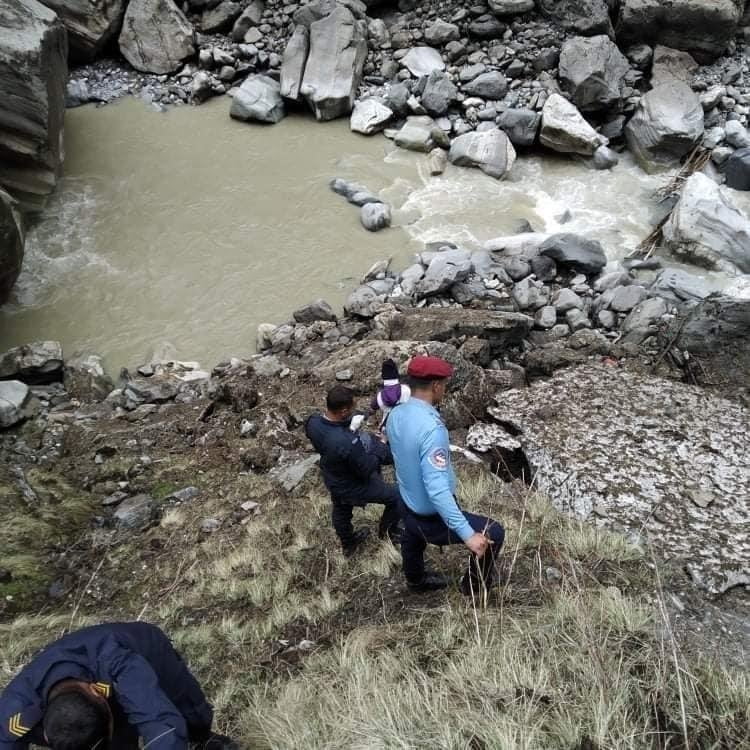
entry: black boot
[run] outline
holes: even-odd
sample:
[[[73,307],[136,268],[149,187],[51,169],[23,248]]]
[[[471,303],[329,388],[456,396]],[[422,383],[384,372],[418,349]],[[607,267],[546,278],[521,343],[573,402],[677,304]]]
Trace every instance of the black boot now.
[[[368,538],[370,533],[368,529],[364,528],[360,528],[354,532],[351,542],[342,545],[342,550],[345,557],[351,557],[362,545]]]
[[[432,572],[426,572],[419,582],[411,582],[407,581],[408,586],[411,591],[417,593],[421,593],[443,589],[447,587],[448,583],[447,579],[442,575]]]

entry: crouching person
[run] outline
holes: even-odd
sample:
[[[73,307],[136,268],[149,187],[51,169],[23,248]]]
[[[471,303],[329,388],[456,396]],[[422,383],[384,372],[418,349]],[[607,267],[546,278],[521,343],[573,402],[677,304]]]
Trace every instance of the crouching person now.
[[[398,502],[400,498],[397,487],[382,480],[381,466],[392,462],[389,447],[375,436],[351,429],[354,406],[354,394],[351,389],[340,385],[332,388],[327,395],[325,414],[313,414],[306,423],[306,433],[316,451],[320,454],[320,469],[332,501],[332,522],[345,554],[350,557],[367,537],[367,529],[354,530],[352,522],[354,507],[363,507],[371,503],[382,504],[384,508],[379,526],[379,538],[388,537],[395,545],[400,542]]]
[[[140,741],[151,750],[186,750],[190,742],[202,750],[238,750],[239,746],[228,738],[212,732],[213,711],[197,682],[165,634],[158,627],[142,622],[105,624],[81,629],[48,645],[12,680],[0,697],[0,750],[19,750],[32,744],[57,750],[138,750]]]

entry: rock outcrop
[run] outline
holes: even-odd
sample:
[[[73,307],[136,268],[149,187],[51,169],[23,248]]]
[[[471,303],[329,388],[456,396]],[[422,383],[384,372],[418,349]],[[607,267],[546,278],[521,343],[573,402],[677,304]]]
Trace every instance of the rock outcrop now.
[[[6,193],[0,189],[0,306],[7,300],[10,292],[21,270],[24,253],[24,233],[22,219],[17,209],[15,201]]]
[[[119,33],[127,0],[44,0],[45,5],[55,11],[67,29],[70,55],[73,59],[87,61],[92,59],[101,52],[107,42]]]
[[[625,135],[629,148],[644,171],[652,173],[674,166],[678,160],[694,148],[704,134],[704,116],[703,109],[697,96],[688,85],[675,79],[671,79],[653,88],[643,96],[636,112],[625,128]]]
[[[367,31],[365,22],[356,19],[350,10],[338,5],[330,14],[310,24],[309,53],[305,64],[304,75],[300,92],[310,106],[318,120],[330,120],[349,114],[352,110],[357,90],[362,77],[364,63],[367,55]]]
[[[139,71],[160,74],[172,73],[188,58],[195,54],[194,35],[193,27],[172,0],[130,0],[123,22],[123,26],[119,39],[120,50],[129,63]]]
[[[35,211],[42,208],[48,195],[54,190],[63,160],[62,138],[67,74],[67,41],[64,27],[53,11],[33,0],[3,0],[0,6],[0,182],[18,201],[21,210]]]
[[[618,40],[624,46],[645,42],[652,43],[657,42],[674,48],[688,51],[701,62],[709,62],[722,54],[733,38],[744,9],[744,3],[737,0],[673,0],[666,2],[659,0],[622,0],[616,29]]]
[[[686,181],[680,198],[663,230],[664,239],[668,247],[677,257],[705,268],[733,273],[750,273],[750,220],[729,201],[715,182],[701,173],[695,173]]]

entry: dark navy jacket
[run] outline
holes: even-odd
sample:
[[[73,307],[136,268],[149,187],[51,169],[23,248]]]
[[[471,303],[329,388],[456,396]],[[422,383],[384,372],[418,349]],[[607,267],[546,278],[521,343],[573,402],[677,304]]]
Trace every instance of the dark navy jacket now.
[[[388,446],[367,433],[352,432],[349,428],[350,422],[332,422],[321,414],[314,414],[308,420],[305,427],[306,434],[321,457],[320,466],[325,484],[334,500],[355,500],[360,493],[364,492],[373,476],[379,474],[381,465],[392,462]]]
[[[188,726],[211,729],[212,711],[197,683],[163,632],[146,622],[99,624],[74,632],[47,646],[12,680],[0,697],[0,750],[20,750],[32,744],[45,746],[41,722],[50,689],[61,680],[72,678],[94,683],[102,695],[117,703],[150,750],[185,750],[188,746]]]

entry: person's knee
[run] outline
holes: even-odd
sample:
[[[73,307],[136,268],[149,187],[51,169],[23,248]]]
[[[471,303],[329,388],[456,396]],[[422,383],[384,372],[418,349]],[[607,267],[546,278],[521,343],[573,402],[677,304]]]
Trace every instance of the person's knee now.
[[[504,543],[505,531],[503,526],[498,522],[490,520],[486,532],[486,534],[497,548],[501,547]]]

